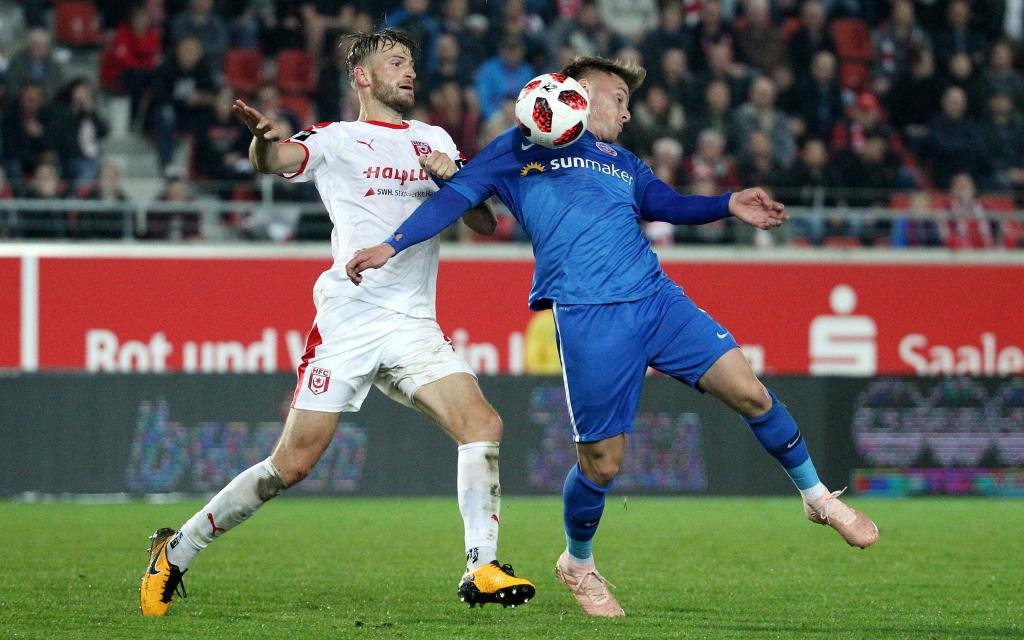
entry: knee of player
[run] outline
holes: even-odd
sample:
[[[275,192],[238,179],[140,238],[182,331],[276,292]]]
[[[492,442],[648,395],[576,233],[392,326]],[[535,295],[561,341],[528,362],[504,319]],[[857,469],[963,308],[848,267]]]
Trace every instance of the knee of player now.
[[[585,474],[591,481],[601,486],[607,486],[614,480],[620,469],[620,461],[607,456],[591,460],[586,469]]]
[[[472,420],[472,424],[466,426],[474,441],[500,441],[503,434],[503,422],[500,416],[493,409],[483,413]]]
[[[604,486],[611,484],[618,472],[620,467],[618,463],[614,463],[610,461],[599,465],[592,471],[596,477],[590,478],[594,482],[599,485]]]
[[[753,418],[764,414],[770,410],[772,406],[772,399],[764,385],[758,380],[754,378],[751,383],[745,384],[739,391],[739,396],[737,400],[739,411],[744,417]]]
[[[280,465],[278,468],[280,476],[285,488],[293,486],[308,477],[315,463],[306,463],[299,461],[293,461],[285,465]]]

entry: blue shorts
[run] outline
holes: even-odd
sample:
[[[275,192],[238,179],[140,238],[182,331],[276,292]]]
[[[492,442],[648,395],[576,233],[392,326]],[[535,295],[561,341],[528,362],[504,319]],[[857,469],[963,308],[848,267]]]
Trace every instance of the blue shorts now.
[[[648,366],[677,379],[696,389],[699,379],[723,354],[739,346],[730,333],[691,301],[676,284],[667,283],[657,291],[644,299],[618,303],[581,305],[555,304],[553,309],[570,419],[575,442],[595,442],[621,434],[632,432],[645,375]]]

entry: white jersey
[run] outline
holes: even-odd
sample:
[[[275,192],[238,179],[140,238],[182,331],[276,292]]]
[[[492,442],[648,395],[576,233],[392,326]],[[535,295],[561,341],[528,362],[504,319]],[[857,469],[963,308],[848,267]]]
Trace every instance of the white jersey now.
[[[437,149],[455,160],[461,157],[452,139],[443,129],[410,119],[400,125],[369,121],[323,123],[299,132],[286,142],[303,145],[308,157],[296,173],[282,175],[289,180],[314,182],[333,223],[332,244],[333,265],[317,281],[316,296],[338,296],[356,299],[414,317],[434,318],[437,274],[440,240],[436,237],[402,251],[380,269],[365,271],[361,286],[351,284],[344,268],[356,250],[382,243],[438,187],[417,160]]]

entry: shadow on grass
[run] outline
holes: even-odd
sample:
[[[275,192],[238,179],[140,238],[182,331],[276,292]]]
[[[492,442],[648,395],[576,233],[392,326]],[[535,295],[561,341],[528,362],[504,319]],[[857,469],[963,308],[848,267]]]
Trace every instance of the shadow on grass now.
[[[904,638],[943,639],[953,637],[960,639],[1001,638],[1013,638],[1018,640],[1024,636],[1024,630],[1020,627],[1007,627],[994,625],[962,624],[941,626],[937,625],[866,625],[858,624],[855,632],[862,638],[879,638],[900,639]],[[702,627],[712,632],[760,632],[777,634],[782,633],[793,634],[793,637],[821,636],[830,637],[847,630],[824,626],[810,629],[806,627],[752,623],[748,624],[709,624],[694,624],[695,627]]]

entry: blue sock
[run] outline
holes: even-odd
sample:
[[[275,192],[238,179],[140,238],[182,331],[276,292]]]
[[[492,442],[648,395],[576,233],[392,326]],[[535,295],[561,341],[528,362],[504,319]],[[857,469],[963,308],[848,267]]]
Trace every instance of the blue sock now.
[[[567,542],[567,550],[571,556],[583,560],[592,557],[592,541],[603,512],[606,494],[611,486],[603,487],[586,478],[577,464],[572,467],[567,476],[563,488],[563,516]]]
[[[771,409],[763,415],[745,420],[764,449],[779,461],[798,489],[805,490],[816,486],[820,481],[804,441],[797,425],[789,412],[773,391],[767,390],[773,402]]]

